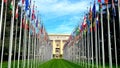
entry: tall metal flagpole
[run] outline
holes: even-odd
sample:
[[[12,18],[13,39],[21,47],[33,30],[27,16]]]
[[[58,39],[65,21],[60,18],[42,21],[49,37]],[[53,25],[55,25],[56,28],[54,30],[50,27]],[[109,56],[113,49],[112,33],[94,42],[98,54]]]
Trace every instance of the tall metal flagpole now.
[[[11,0],[13,1],[13,5],[12,14],[11,23],[10,36],[9,45],[9,49],[8,62],[8,68],[11,68],[11,63],[12,51],[13,39],[13,34],[14,22],[14,18],[15,6],[15,0]]]
[[[34,55],[34,51],[33,53],[34,49],[33,51],[34,47],[34,36],[33,38],[34,34],[33,33],[32,37],[32,41],[31,39],[32,43],[32,50],[31,54],[32,58],[32,61],[34,61],[34,56],[33,58]],[[33,62],[31,62],[31,68],[33,67]]]
[[[4,49],[5,36],[6,23],[7,11],[7,1],[6,3],[5,14],[4,23],[3,36],[2,46],[1,59],[1,66],[0,64],[1,68],[2,68],[3,59]]]
[[[98,68],[98,46],[97,41],[98,43],[97,36],[97,30],[96,19],[97,21],[96,16],[96,4],[94,0],[93,13],[94,11],[94,21],[93,22],[95,26],[94,26],[95,38],[95,54],[96,64],[96,68]]]
[[[25,13],[25,21],[24,25],[25,23],[24,27],[25,25],[24,31],[24,35],[23,48],[23,68],[27,67],[26,66],[26,53],[27,49],[26,51],[27,47],[27,35],[26,37],[27,33],[27,24],[26,26],[27,22],[27,18]]]
[[[117,57],[117,53],[116,40],[116,34],[115,23],[115,19],[113,17],[113,23],[114,35],[114,42],[115,48],[115,52],[116,64],[116,68],[118,68]]]
[[[82,44],[83,52],[83,56],[85,56],[84,50],[85,50],[84,44],[84,40],[83,31],[82,32]],[[84,66],[85,63],[85,59],[83,59],[83,68],[85,65]]]
[[[90,32],[91,30],[91,35],[90,33],[91,39],[91,44],[92,56],[91,55],[92,59],[92,68],[94,67],[94,63],[93,54],[93,30],[92,25],[93,27],[92,20],[93,19],[90,19],[91,25],[90,24],[91,27]],[[91,13],[90,11],[90,15],[91,17],[92,13],[91,7],[90,5],[90,9]]]
[[[118,7],[119,19],[119,35],[120,33],[120,0],[118,0]],[[120,34],[119,36],[119,45],[120,43]]]
[[[33,49],[34,61],[33,60],[34,64],[34,67],[36,68],[36,64],[35,66],[36,60],[36,56],[35,58],[36,54],[35,55],[36,51],[35,53],[36,43],[36,32],[35,30],[34,42]]]
[[[20,25],[20,29],[19,40],[18,53],[18,57],[17,68],[19,68],[20,64],[19,66],[20,61],[19,63],[20,59],[20,55],[21,49],[20,51],[21,47],[21,41],[22,29],[22,20],[23,16],[22,18],[23,12],[23,7],[22,9],[23,5],[21,8],[21,18]]]
[[[101,65],[100,56],[100,41],[99,28],[99,14],[97,14],[97,18],[98,20],[96,25],[97,29],[97,31],[98,35],[97,33],[98,37],[97,35],[98,39],[97,37],[98,43],[97,42],[98,46],[98,64]]]
[[[119,20],[119,35],[120,33],[120,0],[116,0],[118,1],[118,8]],[[118,41],[119,43],[118,44],[120,45],[120,34],[119,37]]]
[[[15,36],[15,40],[14,53],[14,59],[13,68],[15,68],[15,61],[16,55],[16,51],[17,39],[17,34],[18,28],[17,30],[18,26],[18,20],[16,18],[16,31]],[[17,4],[16,12],[18,12],[18,6]]]
[[[90,42],[89,41],[89,32],[87,32],[87,46],[88,58],[88,68],[90,68],[90,53],[89,55],[90,51],[89,53],[90,49],[89,51],[90,47],[89,49],[90,44],[89,46]],[[89,27],[88,28],[89,30]]]
[[[30,33],[31,27],[31,16],[30,18],[29,27],[29,31],[28,44],[28,59],[27,63],[28,61],[28,66],[27,67],[29,68],[30,61],[29,58],[30,60],[30,55],[31,43],[31,37]]]
[[[84,56],[84,50],[83,39],[83,30],[81,33],[82,45],[82,56]],[[82,57],[82,65],[84,68],[84,59]]]
[[[30,22],[29,25],[29,33],[28,44],[28,60],[27,58],[28,62],[27,60],[28,63],[27,66],[28,64],[27,68],[29,68],[30,60],[29,61],[30,57],[30,44],[31,40],[30,33]]]
[[[92,55],[92,68],[94,67],[94,63],[93,54],[93,31],[92,33],[93,30],[92,29],[92,27],[91,27],[91,38],[91,43]],[[91,25],[92,26],[92,21],[91,20]]]
[[[104,43],[104,39],[103,28],[104,30],[103,25],[103,20],[102,7],[102,3],[100,3],[101,9],[100,13],[101,17],[100,19],[101,21],[101,29],[102,41],[102,64],[103,66],[101,67],[105,68],[105,56]]]
[[[96,58],[96,64],[97,68],[98,68],[98,51],[97,38],[97,28],[96,21],[96,17],[94,22],[95,24],[95,52],[96,56],[95,54]]]
[[[107,10],[107,19],[108,23],[107,21],[108,25],[108,46],[109,58],[109,67],[112,68],[112,58],[111,47],[111,43],[110,30],[110,22],[109,15],[110,17],[108,6],[108,4],[106,4]]]
[[[101,52],[100,41],[100,37],[99,30],[100,32],[99,28],[99,24],[97,24],[98,28],[98,46],[99,58],[99,62],[98,60],[99,64],[100,66],[101,64]]]
[[[31,43],[30,45],[31,41],[31,37],[30,33],[31,27],[31,0],[30,0],[29,11],[29,16],[30,14],[29,18],[29,22],[30,20],[29,25],[29,30],[28,34],[29,32],[28,43],[28,60],[27,63],[28,61],[27,67],[30,68],[30,55]]]
[[[86,47],[87,49],[86,45],[87,47],[86,42],[86,37],[87,39],[86,35],[86,31],[85,32],[85,56],[87,59],[86,54]],[[87,68],[87,60],[85,58],[85,67]],[[85,29],[86,30],[86,27]]]
[[[3,14],[3,10],[4,4],[4,0],[2,0],[1,8],[1,12],[0,16],[1,14],[0,19],[0,43],[1,41],[1,36],[2,30],[2,26]]]
[[[118,68],[117,56],[117,52],[116,41],[116,33],[115,22],[115,18],[116,14],[115,15],[114,13],[116,13],[115,9],[114,1],[112,0],[112,8],[113,14],[114,14],[113,17],[113,25],[114,35],[114,39],[115,51],[115,58],[116,62],[115,60],[116,64],[116,68]]]
[[[90,65],[89,65],[90,64],[90,54],[89,53],[90,53],[90,45],[89,45],[90,44],[90,41],[89,41],[90,39],[89,39],[89,30],[90,30],[89,27],[90,27],[90,21],[88,21],[88,22],[86,21],[88,24],[86,28],[87,28],[87,54],[88,56],[87,55],[88,63],[87,63],[88,68],[90,68]],[[88,20],[88,14],[87,14],[87,20]],[[87,9],[88,9],[88,6]],[[89,11],[88,12],[89,12]],[[89,22],[89,23],[88,22]]]

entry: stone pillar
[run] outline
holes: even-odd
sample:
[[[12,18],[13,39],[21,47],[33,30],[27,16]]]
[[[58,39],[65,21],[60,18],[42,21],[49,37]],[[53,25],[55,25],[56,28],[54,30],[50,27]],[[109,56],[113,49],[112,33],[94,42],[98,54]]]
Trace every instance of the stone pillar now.
[[[62,51],[63,47],[63,40],[60,40],[60,45],[61,43],[60,48],[60,54],[64,55],[63,54],[63,49]]]
[[[53,54],[55,54],[56,43],[54,39],[53,42]],[[53,58],[55,58],[54,56]]]

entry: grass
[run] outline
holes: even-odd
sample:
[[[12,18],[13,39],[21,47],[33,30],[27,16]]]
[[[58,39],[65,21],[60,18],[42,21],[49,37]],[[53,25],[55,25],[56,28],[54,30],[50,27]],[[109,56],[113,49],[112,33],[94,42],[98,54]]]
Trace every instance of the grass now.
[[[84,68],[88,68],[89,65],[89,68],[92,68],[92,64],[90,64],[79,62],[81,63],[74,63],[80,65]],[[109,63],[105,63],[105,68],[110,68],[109,65]],[[112,68],[116,68],[116,65],[114,64],[113,63]],[[93,68],[97,68],[95,62]],[[98,68],[102,68],[102,65],[98,65]],[[118,63],[118,68],[120,68],[120,65]]]
[[[82,68],[82,67],[74,63],[72,63],[66,60],[62,59],[53,59],[39,66],[39,68]]]
[[[42,62],[37,62],[37,64],[36,64],[37,67],[36,68],[88,68],[87,66],[88,66],[87,63],[85,63],[83,64],[83,63],[73,63],[63,59],[52,59],[53,60],[47,61],[47,62],[43,63]],[[3,67],[2,68],[8,68],[8,62],[7,61],[6,62],[3,62]],[[33,60],[30,60],[31,64],[29,66],[31,66],[32,65],[32,68],[35,68],[35,66],[34,66],[34,61]],[[23,61],[20,61],[20,64],[19,65],[20,67],[19,68],[23,68]],[[105,68],[109,68],[109,64],[107,62]],[[17,68],[17,61],[15,61],[15,68]],[[25,68],[28,68],[27,65],[28,65],[27,63],[25,64]],[[91,64],[89,64],[89,68],[92,68],[92,65]],[[13,61],[12,62],[11,68],[13,68]],[[113,64],[113,68],[116,68],[115,65]],[[99,68],[102,68],[102,66],[101,65],[99,65]],[[95,64],[94,64],[94,68],[96,68]],[[117,67],[120,68],[120,65]],[[26,62],[28,61],[26,60]],[[30,67],[29,68],[30,68]]]
[[[37,63],[37,60],[35,65],[33,60],[30,60],[29,68],[30,68],[31,64],[32,66],[32,68],[36,67],[34,66],[38,66],[42,63],[40,62]],[[8,68],[8,61],[4,61],[2,65],[2,68]],[[23,68],[23,62],[22,59],[19,63],[19,68]],[[28,64],[26,59],[25,68],[28,68]],[[17,64],[18,61],[15,61],[15,68],[17,68],[18,65]],[[13,68],[14,61],[12,61],[11,64],[11,68]]]

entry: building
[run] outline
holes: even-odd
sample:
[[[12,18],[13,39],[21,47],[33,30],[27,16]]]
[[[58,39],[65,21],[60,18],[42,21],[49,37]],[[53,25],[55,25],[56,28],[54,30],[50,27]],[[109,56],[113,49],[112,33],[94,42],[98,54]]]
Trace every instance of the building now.
[[[49,34],[49,38],[51,42],[51,44],[53,47],[53,53],[52,51],[53,55],[53,58],[58,58],[56,59],[62,58],[63,54],[63,47],[65,43],[68,39],[70,35],[66,34]]]

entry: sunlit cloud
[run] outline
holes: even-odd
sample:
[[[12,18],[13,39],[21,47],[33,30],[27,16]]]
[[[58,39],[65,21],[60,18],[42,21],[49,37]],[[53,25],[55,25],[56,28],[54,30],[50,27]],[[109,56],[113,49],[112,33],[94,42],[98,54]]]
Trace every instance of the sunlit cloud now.
[[[90,5],[90,2],[94,1],[92,0],[74,0],[76,1],[70,0],[35,0],[36,6],[38,6],[37,9],[38,9],[40,13],[39,15],[40,15],[42,19],[44,24],[45,24],[46,28],[46,29],[48,32],[49,33],[67,33],[67,34],[72,32],[72,31],[75,27],[77,24],[81,23],[82,19],[81,21],[82,17],[83,19],[84,13],[88,12],[87,6],[89,9]]]

